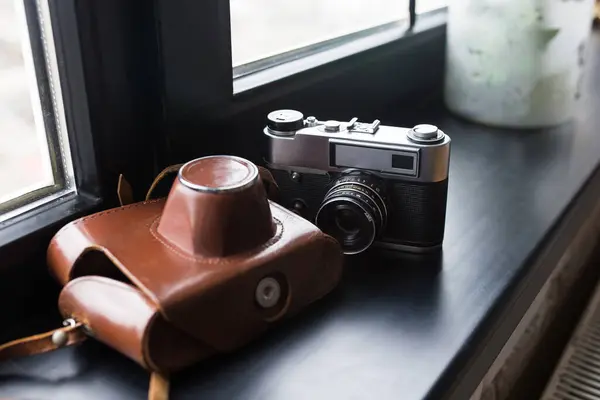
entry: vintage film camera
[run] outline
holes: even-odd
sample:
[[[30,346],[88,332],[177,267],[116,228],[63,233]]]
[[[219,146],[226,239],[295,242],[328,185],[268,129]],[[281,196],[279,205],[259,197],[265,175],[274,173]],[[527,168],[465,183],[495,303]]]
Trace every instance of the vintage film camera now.
[[[435,126],[427,124],[418,125],[411,129],[380,125],[379,119],[370,124],[358,122],[356,117],[348,122],[320,121],[313,117],[304,118],[301,112],[293,110],[278,110],[268,114],[268,121],[264,131],[269,140],[268,164],[280,189],[280,203],[313,222],[323,231],[338,240],[346,254],[358,254],[374,244],[381,247],[417,252],[426,252],[441,248],[444,235],[451,139]]]

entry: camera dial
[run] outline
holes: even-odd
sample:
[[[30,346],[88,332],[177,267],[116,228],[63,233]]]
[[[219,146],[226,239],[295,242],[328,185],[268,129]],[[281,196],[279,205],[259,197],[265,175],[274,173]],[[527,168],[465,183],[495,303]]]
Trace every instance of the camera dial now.
[[[268,114],[267,119],[267,128],[275,134],[290,134],[304,127],[304,118],[301,112],[294,110],[277,110]]]
[[[327,132],[339,132],[341,128],[341,125],[339,121],[331,120],[329,120],[325,122],[324,126],[324,130]]]
[[[325,196],[316,216],[316,225],[324,232],[335,238],[341,245],[345,254],[357,254],[369,248],[386,224],[387,218],[387,209],[383,180],[371,174],[356,170],[346,173],[339,178]]]
[[[444,135],[442,131],[439,130],[437,126],[429,124],[420,124],[415,126],[409,130],[407,136],[414,142],[422,144],[428,144],[435,143],[439,142],[444,139]]]

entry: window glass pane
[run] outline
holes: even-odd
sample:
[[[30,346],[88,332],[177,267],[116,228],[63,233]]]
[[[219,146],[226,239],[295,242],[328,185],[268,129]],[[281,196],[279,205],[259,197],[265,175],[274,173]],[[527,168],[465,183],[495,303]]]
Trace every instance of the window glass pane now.
[[[331,39],[388,23],[408,19],[408,0],[230,0],[233,67]]]
[[[37,22],[36,29],[31,29],[27,22],[24,0],[0,0],[0,216],[4,217],[6,203],[43,188],[56,187],[66,188],[68,183],[65,177],[70,169],[66,164],[63,150],[68,149],[63,112],[54,107],[62,104],[61,96],[49,18],[43,18],[48,5],[40,2],[36,7],[31,3],[32,8],[29,12]],[[56,145],[53,149],[49,144],[50,126]],[[43,92],[47,93],[47,102],[43,101],[40,95],[40,84]],[[44,70],[44,80],[36,70],[36,66]],[[38,40],[37,52],[33,50],[32,40]],[[57,179],[57,170],[61,170],[62,179]],[[40,199],[29,198],[28,202]],[[61,167],[55,167],[60,162]]]
[[[431,11],[445,7],[448,5],[448,0],[417,0],[416,6],[416,10],[417,14],[425,13]]]

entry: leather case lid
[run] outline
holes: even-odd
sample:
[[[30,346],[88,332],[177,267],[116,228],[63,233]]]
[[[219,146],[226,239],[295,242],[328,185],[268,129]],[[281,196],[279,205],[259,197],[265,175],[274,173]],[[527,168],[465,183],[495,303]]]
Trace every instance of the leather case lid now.
[[[86,276],[70,281],[62,290],[59,299],[59,307],[65,319],[72,317],[84,324],[91,335],[150,370],[159,371],[174,371],[185,367],[212,354],[214,349],[196,340],[169,324],[157,310],[157,307],[138,290],[130,285],[116,280],[98,276]]]
[[[338,283],[342,268],[342,259],[337,242],[322,233],[312,224],[275,203],[269,202],[276,229],[275,235],[264,245],[243,253],[221,258],[206,258],[185,253],[157,233],[157,226],[165,201],[161,199],[126,206],[98,213],[72,222],[61,229],[52,240],[48,250],[48,264],[56,277],[63,285],[75,278],[87,275],[115,275],[115,266],[156,306],[166,320],[185,332],[220,351],[228,351],[240,346],[264,330],[270,322],[298,310],[328,293]],[[261,309],[254,300],[256,285],[265,276],[275,276],[282,284],[285,300],[281,307],[271,310]],[[100,263],[80,262],[91,254],[100,255],[111,262]]]

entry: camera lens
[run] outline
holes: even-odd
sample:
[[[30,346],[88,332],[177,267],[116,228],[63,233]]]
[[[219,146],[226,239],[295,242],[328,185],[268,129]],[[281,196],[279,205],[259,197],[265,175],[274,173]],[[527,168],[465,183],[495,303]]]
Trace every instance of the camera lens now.
[[[342,175],[327,193],[316,216],[316,225],[323,231],[333,237],[340,243],[345,254],[357,254],[367,249],[383,229],[387,219],[387,209],[385,204],[384,187],[383,181],[376,177],[360,171],[355,171]]]
[[[357,234],[360,230],[360,216],[358,215],[352,210],[348,208],[344,208],[340,207],[335,215],[335,222],[338,228],[346,234],[349,235],[353,235]]]

